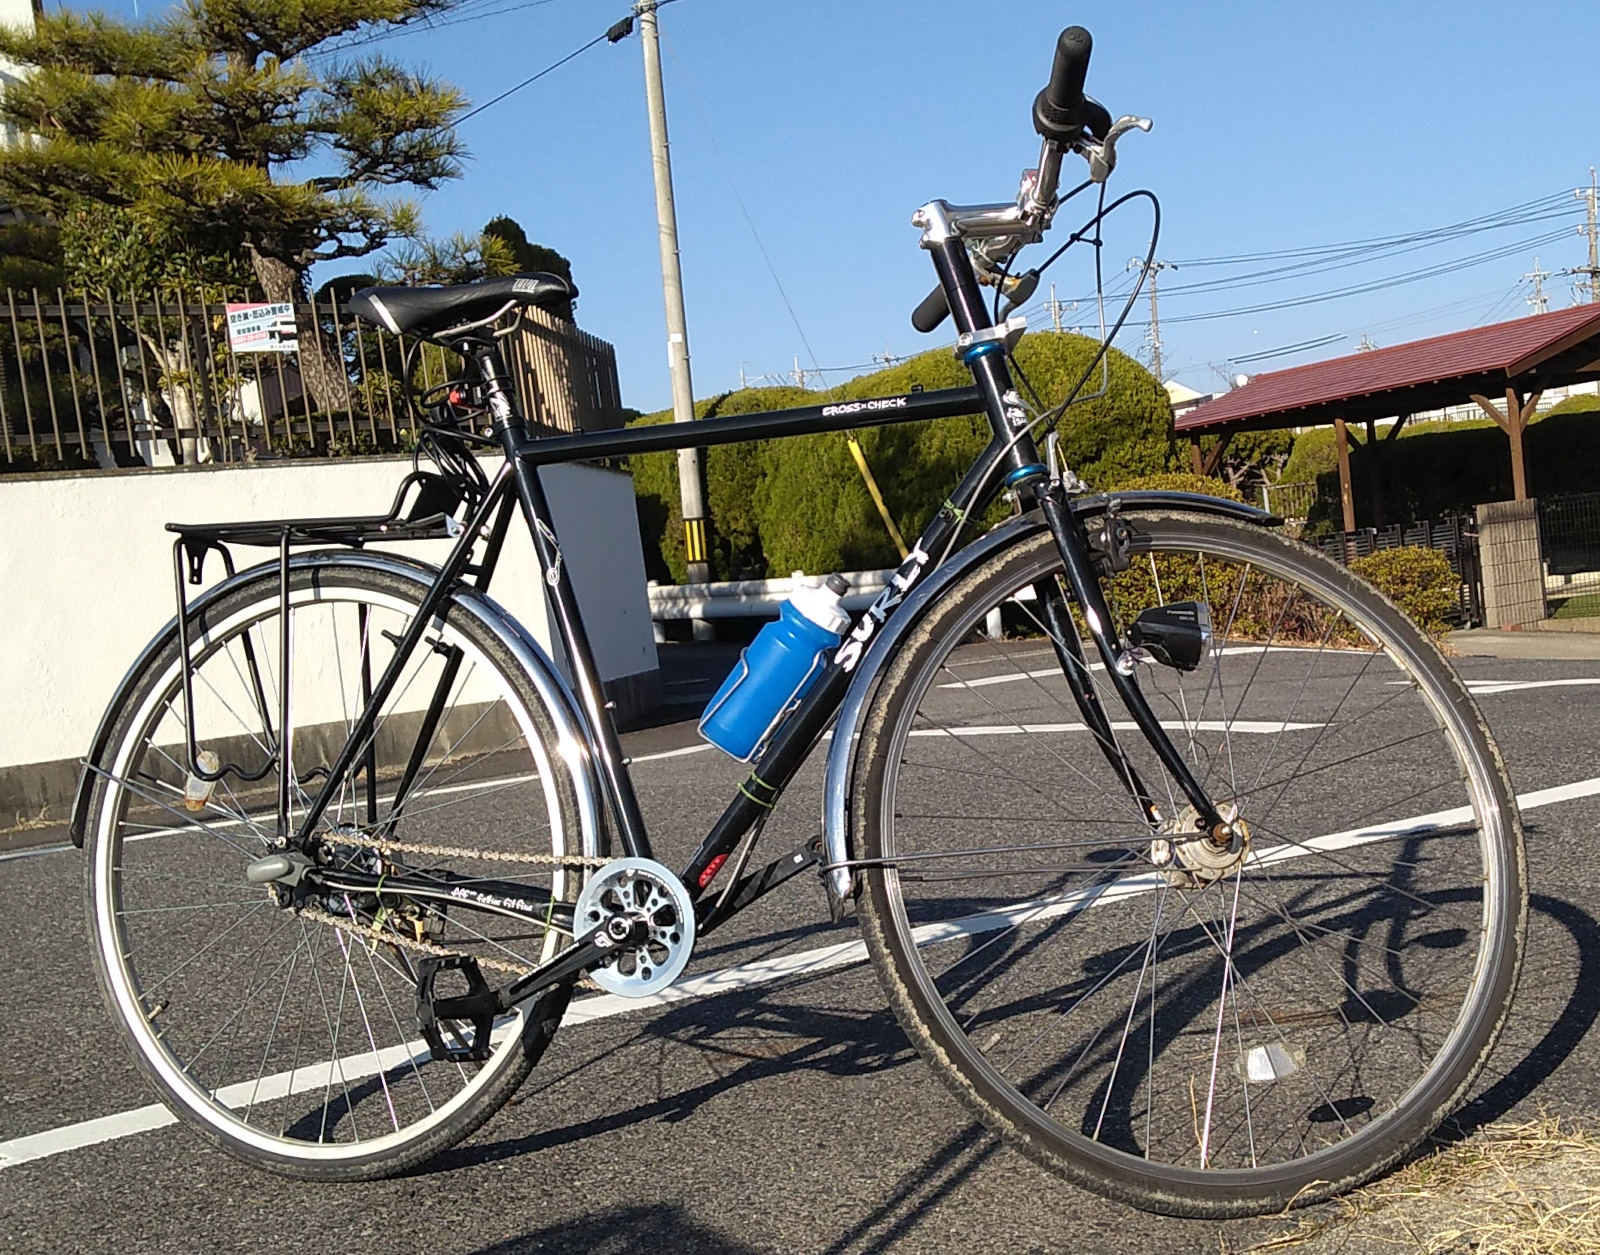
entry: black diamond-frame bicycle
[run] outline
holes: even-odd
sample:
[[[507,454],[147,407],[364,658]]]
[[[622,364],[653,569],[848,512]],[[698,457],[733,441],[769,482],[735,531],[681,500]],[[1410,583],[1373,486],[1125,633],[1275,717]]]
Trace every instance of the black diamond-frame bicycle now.
[[[442,289],[367,289],[352,304],[368,321],[459,353],[463,378],[420,399],[434,470],[412,473],[387,516],[173,526],[178,615],[128,672],[88,753],[71,823],[88,854],[88,901],[98,974],[112,1012],[164,1102],[213,1142],[265,1168],[314,1180],[357,1180],[410,1170],[481,1126],[534,1068],[581,983],[621,998],[654,996],[679,978],[698,939],[798,873],[820,872],[837,921],[855,904],[866,949],[907,1035],[978,1119],[1065,1177],[1136,1205],[1179,1214],[1238,1215],[1326,1197],[1396,1163],[1463,1097],[1495,1041],[1515,986],[1527,906],[1515,797],[1482,717],[1435,645],[1377,591],[1236,502],[1178,492],[1089,493],[1056,458],[1054,409],[1013,376],[1018,320],[1000,318],[1002,295],[1020,305],[1039,272],[1013,276],[1012,262],[1075,193],[1104,183],[1131,118],[1115,121],[1082,91],[1090,40],[1070,27],[1033,113],[1043,150],[1013,203],[918,210],[940,285],[913,318],[925,330],[951,313],[972,387],[614,432],[531,438],[496,345],[507,318],[575,295],[563,280],[539,274]],[[986,416],[991,440],[809,691],[760,751],[737,793],[681,872],[657,862],[596,669],[539,470],[561,462],[973,414]],[[516,517],[529,529],[574,685],[487,590]],[[763,864],[753,854],[768,815],[813,749],[827,754],[822,836]],[[363,548],[371,542],[454,537],[439,567]],[[1060,162],[1069,151],[1089,159],[1090,180],[1058,197]],[[1014,517],[979,535],[974,523],[1002,492],[1016,501]],[[276,559],[235,572],[237,546],[275,548]],[[228,578],[190,601],[214,552]]]

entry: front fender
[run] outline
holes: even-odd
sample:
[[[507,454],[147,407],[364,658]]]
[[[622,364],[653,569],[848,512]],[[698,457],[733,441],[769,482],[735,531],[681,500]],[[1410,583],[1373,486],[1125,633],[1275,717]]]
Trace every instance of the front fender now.
[[[840,918],[851,895],[853,876],[849,865],[853,852],[849,802],[859,724],[882,669],[926,610],[962,577],[997,553],[1047,529],[1042,514],[1036,510],[1002,523],[961,551],[920,583],[881,628],[858,666],[839,711],[828,754],[823,793],[823,821],[825,852],[824,881],[835,920]],[[1134,491],[1074,498],[1071,508],[1080,519],[1103,514],[1114,500],[1120,510],[1132,512],[1155,509],[1172,509],[1222,516],[1260,525],[1276,525],[1282,520],[1259,508],[1220,498],[1186,492]]]

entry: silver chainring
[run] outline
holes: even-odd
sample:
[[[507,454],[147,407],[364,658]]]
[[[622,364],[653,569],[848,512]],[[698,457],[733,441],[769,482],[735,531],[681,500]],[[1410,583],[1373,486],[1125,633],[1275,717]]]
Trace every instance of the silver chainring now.
[[[643,998],[669,986],[680,974],[691,956],[696,933],[694,905],[682,883],[667,867],[649,858],[627,857],[611,861],[589,878],[576,902],[574,933],[579,937],[615,918],[649,920],[649,936],[642,944],[623,948],[610,963],[592,970],[589,977],[605,991],[627,998]]]

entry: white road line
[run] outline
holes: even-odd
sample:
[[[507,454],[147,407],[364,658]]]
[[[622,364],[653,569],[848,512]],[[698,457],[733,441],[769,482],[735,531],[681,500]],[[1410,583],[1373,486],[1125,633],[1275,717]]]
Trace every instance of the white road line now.
[[[589,1023],[631,1012],[753,987],[796,976],[807,976],[864,962],[867,957],[863,942],[851,940],[751,962],[688,978],[645,1000],[603,995],[572,1003],[563,1020],[568,1027]],[[1162,882],[1158,873],[1141,873],[1089,888],[915,929],[919,946],[1071,914],[1154,891]],[[153,1104],[1,1142],[0,1169],[165,1127],[177,1121],[163,1105]],[[1471,818],[1470,808],[1462,807],[1263,849],[1251,855],[1256,865],[1272,865],[1323,851],[1339,850],[1422,832]],[[251,1093],[279,1096],[321,1087],[327,1067],[303,1069],[226,1087],[220,1093],[226,1103],[248,1102]],[[1518,795],[1518,804],[1523,811],[1600,794],[1600,777]],[[409,1044],[340,1061],[340,1072],[349,1079],[404,1062],[419,1045]]]
[[[61,853],[77,849],[70,844],[28,848],[0,854],[0,863],[16,860]]]
[[[1040,724],[978,725],[940,729],[915,729],[908,734],[912,737],[951,737],[956,739],[984,736],[1026,734],[1078,732],[1088,731],[1087,726],[1080,722]],[[1181,721],[1163,720],[1160,725],[1165,729],[1183,732],[1230,732],[1244,734],[1273,734],[1322,728],[1325,724],[1276,721],[1238,721],[1202,720],[1191,723]],[[1110,726],[1115,731],[1135,731],[1138,725],[1130,721],[1113,721]]]
[[[1060,678],[1062,674],[1060,665],[1040,669],[943,683],[937,686],[942,689],[955,689],[978,688],[1030,679],[1041,679]],[[1289,646],[1231,645],[1222,650],[1213,651],[1213,656],[1233,657],[1270,652],[1302,652],[1309,647]],[[1104,662],[1092,662],[1087,664],[1087,669],[1093,671],[1104,670]],[[985,665],[979,660],[970,665]]]
[[[1583,687],[1600,685],[1600,677],[1594,678],[1579,678],[1517,681],[1498,681],[1482,679],[1467,680],[1468,691],[1475,695],[1560,687]]]
[[[1479,695],[1548,688],[1600,686],[1600,677],[1534,680],[1498,680],[1482,678],[1464,680],[1470,694]],[[1384,683],[1391,686],[1399,686],[1409,684],[1408,680],[1391,680]]]

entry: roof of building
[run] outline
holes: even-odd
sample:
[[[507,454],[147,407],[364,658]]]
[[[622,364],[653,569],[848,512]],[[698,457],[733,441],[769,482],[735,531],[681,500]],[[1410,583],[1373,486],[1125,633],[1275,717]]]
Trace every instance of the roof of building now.
[[[1400,415],[1467,402],[1475,392],[1502,400],[1508,385],[1531,391],[1600,377],[1600,304],[1588,304],[1254,376],[1247,384],[1199,405],[1174,420],[1178,432],[1322,425],[1340,417],[1352,422]]]

